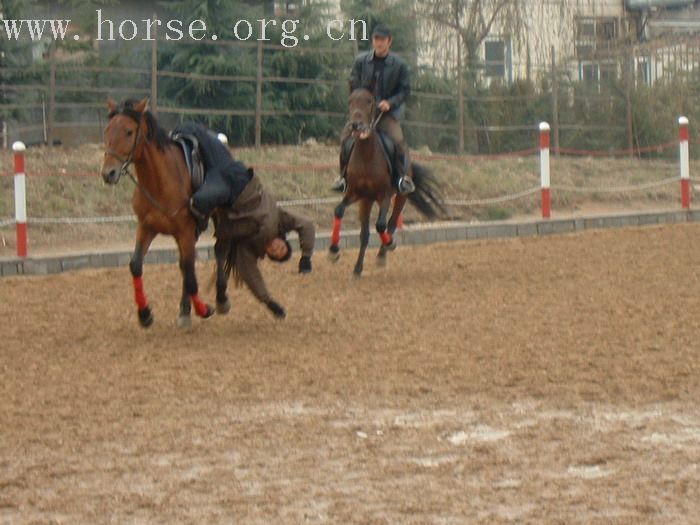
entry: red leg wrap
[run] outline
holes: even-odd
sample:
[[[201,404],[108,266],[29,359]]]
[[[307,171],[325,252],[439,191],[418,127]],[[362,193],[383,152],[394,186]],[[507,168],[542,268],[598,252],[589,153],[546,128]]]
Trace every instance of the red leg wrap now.
[[[140,275],[139,277],[133,277],[134,293],[134,298],[139,310],[143,310],[148,306],[148,302],[144,292],[143,283],[143,279]]]
[[[191,300],[196,312],[198,316],[203,317],[207,316],[209,310],[207,304],[202,301],[198,294],[193,294],[195,295],[191,295]]]
[[[387,246],[391,244],[392,242],[392,235],[385,231],[381,233],[379,233],[379,236],[381,240],[383,245]]]
[[[333,226],[331,242],[332,245],[338,245],[340,238],[340,234],[342,219],[335,217],[334,219]]]

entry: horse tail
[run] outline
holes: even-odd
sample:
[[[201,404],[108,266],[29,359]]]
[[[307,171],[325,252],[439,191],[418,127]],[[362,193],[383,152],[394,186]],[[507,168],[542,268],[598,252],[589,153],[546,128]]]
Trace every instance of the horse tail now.
[[[441,193],[440,185],[436,177],[425,167],[412,161],[413,180],[416,190],[408,195],[408,200],[426,217],[430,219],[434,219],[448,215],[445,203]]]
[[[226,280],[228,281],[233,272],[234,277],[234,282],[238,287],[241,280],[239,273],[237,271],[235,261],[235,255],[236,251],[231,241],[223,241],[217,240],[217,242],[229,242],[229,244],[224,261],[224,265],[223,269]],[[218,261],[207,284],[206,288],[208,292],[211,292],[214,288],[217,279],[218,269]]]
[[[224,265],[224,273],[227,280],[232,279],[235,287],[238,288],[243,285],[243,280],[237,265],[236,262],[236,251],[237,253],[236,245],[232,240],[230,242],[229,250]]]

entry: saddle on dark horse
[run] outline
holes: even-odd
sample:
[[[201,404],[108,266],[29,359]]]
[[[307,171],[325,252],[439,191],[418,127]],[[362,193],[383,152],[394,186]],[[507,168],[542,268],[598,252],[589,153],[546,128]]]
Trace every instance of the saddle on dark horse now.
[[[397,152],[396,146],[392,139],[382,131],[374,130],[379,138],[383,153],[391,174],[392,183],[395,189],[398,187],[398,181],[400,177],[400,173],[398,165]],[[341,156],[343,164],[343,173],[345,173],[355,142],[355,140],[351,135],[342,145]]]

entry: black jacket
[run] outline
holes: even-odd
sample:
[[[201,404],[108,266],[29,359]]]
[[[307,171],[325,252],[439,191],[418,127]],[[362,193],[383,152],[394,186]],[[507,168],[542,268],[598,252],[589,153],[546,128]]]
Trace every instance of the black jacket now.
[[[385,59],[384,71],[382,78],[382,84],[379,91],[382,95],[391,105],[390,115],[399,120],[403,117],[406,98],[410,95],[410,76],[408,66],[405,61],[391,51]],[[356,58],[352,70],[350,81],[351,89],[364,88],[374,92],[374,50],[360,54]]]

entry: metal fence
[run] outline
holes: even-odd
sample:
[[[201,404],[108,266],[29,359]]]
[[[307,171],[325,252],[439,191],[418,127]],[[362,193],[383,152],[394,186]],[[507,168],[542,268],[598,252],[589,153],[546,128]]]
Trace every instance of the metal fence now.
[[[169,60],[173,56],[169,41],[153,40],[151,49],[143,51],[143,67],[128,67],[82,63],[52,50],[44,63],[23,67],[0,67],[4,103],[0,104],[4,130],[0,130],[5,148],[15,140],[31,143],[75,143],[100,140],[106,117],[105,99],[150,96],[151,108],[167,127],[185,119],[208,119],[223,127],[237,125],[240,145],[303,141],[322,121],[325,136],[313,137],[331,141],[339,132],[345,118],[348,70],[356,51],[352,46],[302,48],[288,48],[263,42],[207,41],[190,44],[218,49],[222,53],[235,53],[244,66],[239,73],[213,69],[205,73],[192,73]],[[669,115],[686,114],[694,117],[692,107],[687,107],[693,99],[700,65],[700,38],[677,42],[659,42],[616,49],[585,64],[614,64],[615,78],[585,78],[580,59],[565,57],[540,74],[528,86],[494,83],[488,88],[455,90],[455,80],[437,77],[424,67],[414,70],[413,87],[404,128],[413,147],[425,146],[439,152],[499,153],[531,147],[539,120],[552,122],[553,144],[560,152],[567,148],[625,150],[640,155],[647,146],[673,140],[676,131],[669,126],[650,137],[640,136],[641,119],[636,112],[645,110],[635,98],[646,89],[664,82],[681,83],[685,98],[669,111]],[[334,58],[322,76],[305,76],[299,71],[279,73],[272,66],[286,53],[310,53]],[[202,102],[192,104],[180,94],[188,87],[194,90],[206,83],[216,83],[220,89],[240,92],[237,106],[218,107]],[[298,94],[305,90],[319,90],[319,107],[305,107],[290,100],[281,108],[274,98],[281,88]],[[281,122],[294,128],[293,139],[275,136],[267,132]]]

